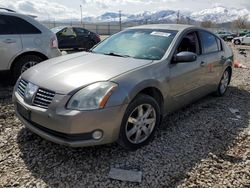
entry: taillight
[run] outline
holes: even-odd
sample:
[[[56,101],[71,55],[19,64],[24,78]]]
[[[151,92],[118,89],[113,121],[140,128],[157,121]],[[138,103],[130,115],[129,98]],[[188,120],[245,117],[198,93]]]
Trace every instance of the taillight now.
[[[50,43],[51,47],[52,48],[58,48],[58,43],[56,35],[55,37],[54,35],[51,39],[51,45]]]

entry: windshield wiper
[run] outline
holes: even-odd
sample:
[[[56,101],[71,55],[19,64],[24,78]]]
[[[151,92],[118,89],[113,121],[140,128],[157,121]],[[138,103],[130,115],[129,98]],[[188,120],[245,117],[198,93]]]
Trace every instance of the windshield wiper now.
[[[105,53],[104,55],[108,55],[112,56],[123,57],[127,58],[128,57],[132,57],[128,55],[123,55],[112,52],[109,53]]]

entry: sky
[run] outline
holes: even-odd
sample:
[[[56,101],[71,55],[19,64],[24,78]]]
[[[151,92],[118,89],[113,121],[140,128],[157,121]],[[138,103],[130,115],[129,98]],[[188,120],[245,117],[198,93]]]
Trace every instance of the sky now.
[[[200,11],[207,8],[211,8],[217,6],[223,6],[229,8],[231,7],[236,8],[245,8],[250,10],[250,0],[0,0],[0,7],[5,7],[13,9],[19,12],[35,15],[37,15],[39,19],[43,20],[46,19],[52,20],[63,19],[67,18],[70,19],[80,19],[80,4],[82,7],[83,15],[84,17],[93,16],[98,16],[106,12],[117,12],[120,10],[124,13],[137,13],[147,11],[155,12],[154,11],[170,9],[184,11]]]

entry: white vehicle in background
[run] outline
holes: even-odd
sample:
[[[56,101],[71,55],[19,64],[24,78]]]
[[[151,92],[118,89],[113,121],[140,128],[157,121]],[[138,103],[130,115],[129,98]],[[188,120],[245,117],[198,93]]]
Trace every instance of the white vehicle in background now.
[[[248,34],[246,35],[241,37],[237,37],[232,40],[232,41],[235,45],[246,44],[250,45],[250,34]]]
[[[41,62],[50,58],[56,57],[62,54],[58,48],[58,44],[56,36],[54,33],[30,16],[17,13],[9,9],[2,8],[0,7],[0,66],[0,71],[10,71],[15,81],[24,71],[33,66]]]

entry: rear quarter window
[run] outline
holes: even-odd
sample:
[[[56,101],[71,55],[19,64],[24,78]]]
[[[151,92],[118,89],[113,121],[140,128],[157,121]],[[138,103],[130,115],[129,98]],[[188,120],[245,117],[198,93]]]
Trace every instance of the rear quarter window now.
[[[0,34],[40,34],[41,32],[41,31],[30,23],[23,19],[15,16],[0,15]]]

